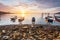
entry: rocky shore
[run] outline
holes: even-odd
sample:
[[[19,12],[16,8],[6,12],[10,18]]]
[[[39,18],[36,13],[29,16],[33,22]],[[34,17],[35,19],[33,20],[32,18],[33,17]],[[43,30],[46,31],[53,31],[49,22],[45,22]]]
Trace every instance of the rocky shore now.
[[[0,40],[60,40],[60,26],[56,26],[48,25],[41,25],[35,24],[37,25],[10,25],[0,26]]]

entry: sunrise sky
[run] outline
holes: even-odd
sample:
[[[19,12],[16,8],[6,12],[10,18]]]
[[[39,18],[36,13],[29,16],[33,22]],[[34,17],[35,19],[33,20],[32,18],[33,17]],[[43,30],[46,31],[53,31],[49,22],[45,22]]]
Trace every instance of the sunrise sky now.
[[[23,10],[24,11],[28,13],[42,13],[43,11],[43,13],[47,12],[50,13],[48,12],[52,13],[56,12],[60,12],[60,0],[0,0],[0,11],[4,11],[16,13],[16,12],[19,13]]]

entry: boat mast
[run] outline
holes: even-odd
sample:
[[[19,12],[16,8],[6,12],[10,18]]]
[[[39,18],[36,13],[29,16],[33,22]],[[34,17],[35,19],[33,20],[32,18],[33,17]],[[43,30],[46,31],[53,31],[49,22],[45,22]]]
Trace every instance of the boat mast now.
[[[47,13],[47,16],[51,15],[49,14],[51,13]]]
[[[42,12],[41,17],[42,20],[44,14]]]

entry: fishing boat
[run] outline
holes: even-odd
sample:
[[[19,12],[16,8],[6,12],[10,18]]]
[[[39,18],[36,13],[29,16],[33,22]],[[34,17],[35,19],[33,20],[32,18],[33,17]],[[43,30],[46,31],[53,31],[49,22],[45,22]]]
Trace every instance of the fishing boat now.
[[[54,14],[55,20],[55,21],[60,22],[60,12]]]
[[[53,23],[53,17],[52,16],[48,16],[44,18],[47,20],[44,21],[51,23]]]

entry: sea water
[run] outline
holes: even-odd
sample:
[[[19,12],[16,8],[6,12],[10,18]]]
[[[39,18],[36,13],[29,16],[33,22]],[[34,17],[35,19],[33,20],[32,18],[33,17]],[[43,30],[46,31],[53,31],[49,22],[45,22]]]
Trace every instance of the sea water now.
[[[32,17],[35,17],[36,19],[35,25],[36,24],[47,24],[46,20],[45,22],[45,17],[48,16],[44,14],[42,18],[42,15],[40,13],[36,13],[34,14],[26,14],[24,18],[24,22],[23,20],[22,24],[32,24]],[[18,14],[4,14],[6,15],[1,15],[0,25],[6,25],[15,24],[19,24],[18,19],[22,16],[20,14],[16,15]],[[14,22],[13,22],[9,19],[15,16],[17,16],[17,20]],[[60,22],[55,21],[51,24],[54,25],[60,25]],[[50,14],[50,16],[55,16],[52,14]]]

